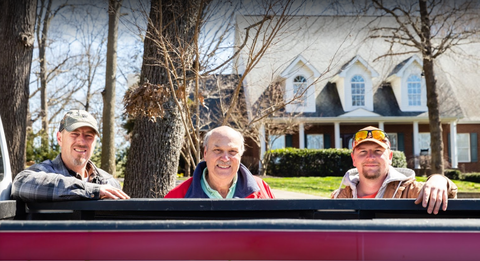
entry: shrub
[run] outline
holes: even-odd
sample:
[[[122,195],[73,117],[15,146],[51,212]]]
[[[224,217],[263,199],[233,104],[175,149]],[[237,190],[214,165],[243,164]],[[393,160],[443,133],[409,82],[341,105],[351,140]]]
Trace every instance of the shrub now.
[[[400,168],[406,168],[407,166],[407,162],[405,154],[401,151],[393,151],[392,164],[393,167]]]
[[[30,165],[34,163],[39,163],[49,159],[51,160],[55,159],[60,152],[60,146],[56,143],[55,143],[53,137],[49,142],[49,144],[40,145],[42,144],[36,144],[35,140],[40,141],[41,136],[44,132],[42,130],[35,133],[32,131],[27,131],[26,154],[26,161],[31,163]]]
[[[473,182],[480,183],[480,173],[463,173],[465,174],[461,174],[461,180],[465,181],[469,181]]]
[[[462,174],[460,170],[456,169],[445,169],[444,171],[444,175],[448,178],[452,180],[460,180],[462,178]]]
[[[271,176],[288,177],[317,176],[321,177],[330,176],[343,176],[349,169],[353,168],[350,149],[308,149],[286,148],[284,149],[272,150],[268,152],[266,166],[266,174]],[[403,152],[394,152],[393,157],[393,166],[398,167],[406,167],[406,158]]]

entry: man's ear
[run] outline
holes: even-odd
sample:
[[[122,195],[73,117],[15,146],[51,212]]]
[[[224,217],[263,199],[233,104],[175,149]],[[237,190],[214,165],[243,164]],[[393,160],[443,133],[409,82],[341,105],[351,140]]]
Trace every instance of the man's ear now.
[[[355,166],[356,168],[355,158],[354,157],[354,153],[352,150],[351,156],[354,168]]]
[[[393,156],[393,151],[391,150],[389,150],[389,160],[390,166],[392,164]]]
[[[62,147],[62,133],[61,132],[57,132],[57,141],[60,147],[61,145]]]

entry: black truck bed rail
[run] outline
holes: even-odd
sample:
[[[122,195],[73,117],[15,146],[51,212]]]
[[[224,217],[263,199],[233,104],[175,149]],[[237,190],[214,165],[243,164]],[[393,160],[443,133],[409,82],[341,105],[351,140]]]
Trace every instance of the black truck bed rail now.
[[[24,212],[22,204],[17,205],[17,219],[28,219],[33,220],[42,219],[118,220],[127,219],[131,220],[168,219],[184,220],[193,219],[272,219],[282,218],[305,219],[361,219],[384,218],[480,218],[480,199],[454,199],[448,201],[448,208],[446,212],[440,210],[439,215],[429,215],[421,205],[415,205],[413,199],[290,199],[261,200],[241,199],[226,200],[185,199],[131,199],[129,200],[109,200],[27,203]]]

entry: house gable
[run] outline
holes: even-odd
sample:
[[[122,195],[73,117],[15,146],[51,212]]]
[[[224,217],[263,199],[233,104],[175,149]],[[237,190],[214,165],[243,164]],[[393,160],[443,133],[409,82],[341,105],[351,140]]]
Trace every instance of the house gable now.
[[[340,117],[375,117],[382,116],[378,114],[370,111],[363,108],[359,108],[352,111],[351,111],[339,116]]]
[[[378,77],[378,73],[361,57],[357,55],[343,66],[340,71],[329,81],[336,84],[339,95],[343,108],[346,112],[355,110],[359,108],[363,108],[370,111],[374,110],[373,101],[373,97],[374,93],[372,79]]]

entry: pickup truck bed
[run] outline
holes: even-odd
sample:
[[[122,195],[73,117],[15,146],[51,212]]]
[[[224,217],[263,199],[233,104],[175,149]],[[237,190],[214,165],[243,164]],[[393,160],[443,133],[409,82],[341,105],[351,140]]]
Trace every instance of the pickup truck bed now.
[[[480,202],[475,199],[458,199],[449,201],[449,210],[435,215],[428,215],[422,207],[414,204],[412,200],[353,200],[349,199],[261,200],[240,199],[236,200],[131,199],[119,201],[110,200],[31,203],[15,203],[16,213],[12,218],[0,221],[0,259],[30,260],[35,259],[118,260],[321,260],[469,260],[476,259],[478,255],[476,247],[480,241]]]

